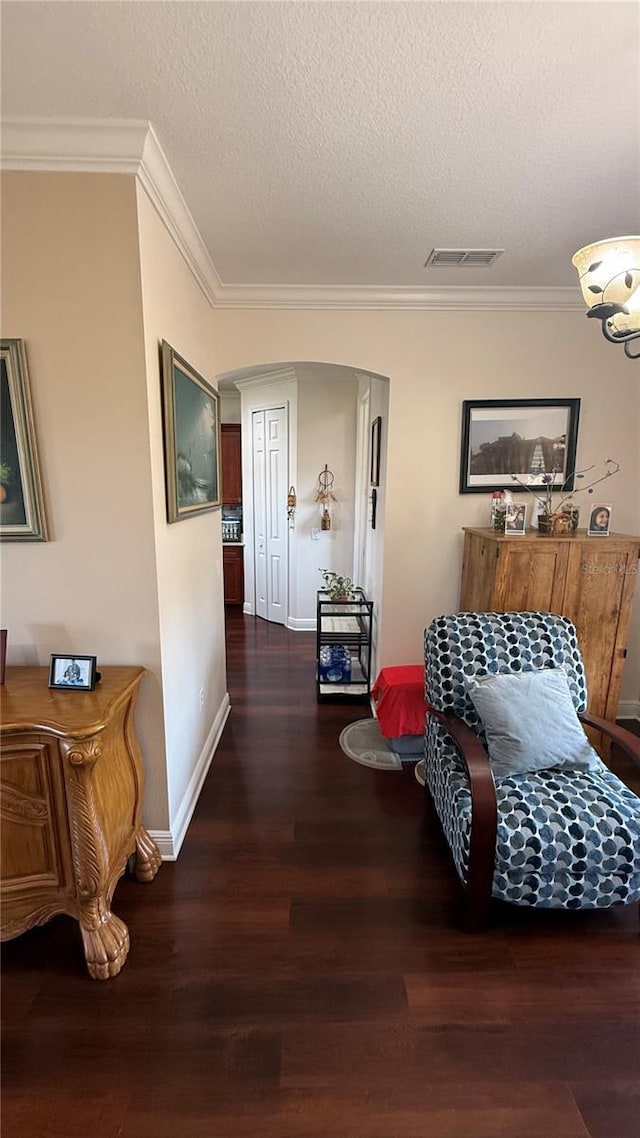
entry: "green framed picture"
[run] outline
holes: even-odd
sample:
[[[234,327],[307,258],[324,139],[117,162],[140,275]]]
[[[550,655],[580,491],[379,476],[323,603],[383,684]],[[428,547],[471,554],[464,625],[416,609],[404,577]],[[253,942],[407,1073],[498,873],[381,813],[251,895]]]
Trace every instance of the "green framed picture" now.
[[[221,503],[219,395],[216,390],[164,340],[161,351],[164,446],[167,505],[167,521],[171,523],[220,507]]]
[[[38,460],[35,429],[30,395],[25,345],[23,339],[2,339],[0,347],[0,541],[46,541],[48,537],[44,505],[44,499]]]

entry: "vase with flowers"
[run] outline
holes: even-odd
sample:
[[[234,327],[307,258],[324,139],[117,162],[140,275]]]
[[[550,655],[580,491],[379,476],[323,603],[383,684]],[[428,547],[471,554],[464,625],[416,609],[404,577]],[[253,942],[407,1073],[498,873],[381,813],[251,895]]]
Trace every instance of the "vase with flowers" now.
[[[591,494],[596,485],[620,471],[620,464],[615,460],[607,458],[600,469],[595,465],[573,472],[574,481],[587,479],[591,474],[591,479],[567,492],[567,485],[571,479],[571,474],[558,484],[559,467],[549,472],[532,472],[530,478],[543,485],[534,487],[524,481],[517,475],[511,475],[511,479],[536,497],[538,505],[538,529],[540,534],[554,536],[565,534],[574,534],[577,530],[579,514],[579,508],[574,501],[576,495],[583,492]],[[560,497],[557,501],[553,495],[560,493]]]

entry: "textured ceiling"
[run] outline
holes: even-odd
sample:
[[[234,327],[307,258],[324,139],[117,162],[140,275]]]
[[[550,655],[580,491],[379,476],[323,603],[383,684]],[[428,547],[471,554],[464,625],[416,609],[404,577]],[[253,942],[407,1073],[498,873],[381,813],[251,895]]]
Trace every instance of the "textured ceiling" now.
[[[638,231],[640,178],[640,9],[635,2],[556,0],[459,3],[455,0],[299,2],[142,2],[56,2],[2,3],[2,112],[9,116],[149,119],[153,125],[222,281],[226,284],[451,285],[572,285],[577,282],[569,259],[577,247],[601,237]],[[506,248],[491,270],[422,268],[432,246]]]

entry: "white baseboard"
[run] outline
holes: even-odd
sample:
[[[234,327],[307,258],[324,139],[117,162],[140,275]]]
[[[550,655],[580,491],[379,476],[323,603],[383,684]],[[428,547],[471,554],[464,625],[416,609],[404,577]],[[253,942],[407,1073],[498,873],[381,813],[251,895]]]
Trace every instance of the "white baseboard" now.
[[[286,627],[293,631],[316,631],[317,623],[316,618],[287,618]]]
[[[244,615],[248,615],[252,616],[255,615],[253,610],[253,606],[249,603],[245,601],[243,604],[243,608],[242,610]]]
[[[620,701],[618,705],[617,717],[621,719],[636,719],[640,720],[640,700],[630,700],[626,701]]]
[[[169,830],[154,830],[148,829],[149,835],[153,840],[157,846],[160,854],[163,861],[175,861],[177,856],[174,850],[174,844],[172,832]]]
[[[149,831],[150,835],[156,843],[163,860],[172,862],[177,859],[198,800],[202,787],[215,753],[224,727],[230,711],[230,700],[228,692],[226,692],[203,747],[183,799],[172,823],[171,829],[167,831]]]

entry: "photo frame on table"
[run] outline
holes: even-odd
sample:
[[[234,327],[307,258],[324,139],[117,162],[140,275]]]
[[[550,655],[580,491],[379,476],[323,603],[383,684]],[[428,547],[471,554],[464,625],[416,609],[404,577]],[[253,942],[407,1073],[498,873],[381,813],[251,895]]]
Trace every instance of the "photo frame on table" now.
[[[221,436],[218,392],[164,340],[161,346],[161,368],[167,520],[171,523],[221,507],[221,479],[220,464]]]
[[[35,427],[30,392],[25,344],[22,339],[2,339],[0,347],[0,541],[46,541],[48,537],[43,491],[38,458]]]
[[[588,536],[609,536],[612,508],[610,504],[597,504],[591,508],[589,516],[587,532]]]
[[[381,428],[382,420],[379,415],[371,422],[371,451],[370,474],[370,483],[372,487],[379,487],[380,471],[381,445]]]
[[[101,679],[101,675],[96,669],[97,657],[85,655],[71,655],[53,654],[50,659],[49,688],[90,691],[94,690],[96,683]]]
[[[526,504],[520,503],[515,503],[507,508],[505,515],[505,535],[512,536],[525,534],[526,529],[526,524],[527,508]]]
[[[496,490],[518,490],[518,479],[532,489],[543,488],[542,475],[554,472],[554,485],[567,491],[573,490],[580,405],[580,398],[567,399],[491,400],[463,401],[459,493],[490,493]]]

